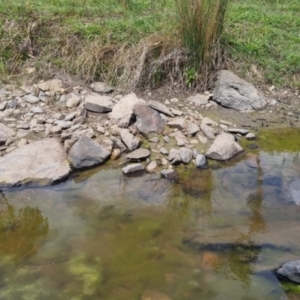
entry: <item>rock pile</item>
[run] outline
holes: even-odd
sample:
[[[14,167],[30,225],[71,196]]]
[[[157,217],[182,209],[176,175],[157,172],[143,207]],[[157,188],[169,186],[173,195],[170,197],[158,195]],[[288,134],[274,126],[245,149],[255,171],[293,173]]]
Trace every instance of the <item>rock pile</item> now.
[[[121,158],[122,164],[130,163],[122,169],[125,174],[147,170],[149,172],[162,172],[162,176],[170,178],[174,175],[173,166],[181,163],[186,165],[192,163],[199,168],[208,168],[207,158],[224,161],[244,151],[235,138],[243,135],[252,140],[256,136],[245,129],[233,127],[232,122],[224,121],[217,122],[201,115],[199,109],[218,106],[212,99],[213,95],[208,93],[188,98],[185,103],[179,103],[175,97],[164,103],[152,100],[148,101],[139,98],[134,93],[123,95],[112,94],[114,89],[103,83],[96,82],[90,86],[91,90],[76,86],[71,90],[64,89],[62,80],[55,79],[35,85],[11,89],[4,87],[0,89],[0,139],[1,171],[0,185],[5,186],[17,185],[30,182],[40,182],[53,183],[67,176],[70,172],[66,158],[75,169],[87,168],[104,163],[107,159],[116,160]],[[21,173],[17,174],[16,160],[25,165]],[[55,163],[55,168],[50,171],[46,169]],[[45,173],[41,172],[45,164]],[[35,156],[39,166],[34,161]]]

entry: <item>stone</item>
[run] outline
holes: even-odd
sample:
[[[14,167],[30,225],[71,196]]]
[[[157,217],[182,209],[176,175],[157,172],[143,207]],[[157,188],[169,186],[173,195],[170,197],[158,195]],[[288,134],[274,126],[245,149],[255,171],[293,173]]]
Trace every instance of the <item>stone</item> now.
[[[169,154],[168,150],[163,147],[161,148],[160,149],[160,153],[164,155],[168,155]]]
[[[17,143],[17,147],[20,148],[24,146],[28,143],[27,139],[23,138]]]
[[[68,162],[66,158],[66,153],[63,147],[57,139],[46,138],[32,143],[16,149],[12,152],[0,158],[0,187],[7,187],[18,186],[27,184],[48,185],[56,183],[66,178],[70,174],[71,170]]]
[[[7,139],[12,138],[16,135],[16,134],[15,130],[12,129],[8,127],[1,123],[0,124],[0,144],[3,143],[5,143]]]
[[[48,91],[52,92],[53,94],[57,93],[61,93],[63,90],[62,85],[62,81],[58,79],[54,79],[44,82],[38,84],[37,87],[41,90],[45,92]]]
[[[204,117],[201,122],[203,124],[211,126],[218,126],[218,123],[207,117]]]
[[[88,168],[102,163],[109,157],[111,153],[105,148],[86,136],[82,136],[73,146],[69,152],[68,158],[72,164],[76,169]]]
[[[170,99],[170,102],[173,103],[178,103],[179,101],[179,99],[177,98],[174,98]]]
[[[164,139],[165,143],[169,143],[170,141],[170,140],[169,136],[165,135],[163,139]]]
[[[39,102],[40,100],[39,98],[31,94],[27,95],[26,94],[23,98],[25,101],[31,104],[35,104]]]
[[[189,136],[195,136],[200,130],[199,126],[198,125],[194,123],[190,123],[187,128],[185,133]]]
[[[75,112],[73,112],[69,114],[65,117],[64,121],[71,121],[75,118],[77,113]]]
[[[136,105],[133,110],[137,120],[135,124],[137,128],[142,135],[147,136],[151,133],[157,133],[159,134],[163,132],[165,123],[164,122],[159,113],[148,106],[146,105]]]
[[[108,96],[103,96],[96,94],[89,94],[85,99],[85,108],[89,111],[100,113],[104,113],[111,112],[113,108],[114,104],[112,101],[112,98]]]
[[[206,153],[206,157],[211,159],[223,161],[227,160],[242,152],[243,152],[243,148],[238,144],[235,141],[233,136],[229,134],[225,133],[219,134],[211,146]]]
[[[215,129],[209,126],[204,123],[201,123],[201,129],[205,136],[209,139],[211,139],[211,140],[215,138]]]
[[[115,150],[114,148],[111,154],[111,160],[116,160],[120,158],[122,153],[120,149],[115,148]]]
[[[133,163],[135,164],[130,164],[122,168],[122,172],[126,175],[131,174],[143,172],[145,169],[145,168],[142,164],[138,163]]]
[[[68,121],[58,120],[53,123],[58,126],[62,129],[67,129],[69,128],[74,124],[70,121]]]
[[[114,90],[115,89],[103,82],[95,82],[91,84],[90,83],[90,87],[94,92],[106,94],[112,93]]]
[[[64,147],[67,153],[71,150],[72,146],[78,141],[74,139],[68,139],[64,141]]]
[[[119,126],[122,127],[128,127],[132,121],[133,119],[134,114],[133,113],[133,109],[136,105],[140,104],[144,104],[145,106],[145,101],[137,98],[136,94],[132,93],[127,95],[120,99],[120,101],[113,107],[112,111],[109,115],[110,119]]]
[[[62,128],[59,126],[54,126],[50,128],[50,133],[55,134],[60,134],[62,132]]]
[[[0,111],[4,111],[6,108],[8,102],[6,101],[2,101],[4,102],[0,102]]]
[[[132,151],[138,148],[140,144],[140,140],[139,138],[134,136],[134,135],[130,133],[128,129],[123,129],[120,131],[120,135],[122,140],[127,147],[128,150],[131,151]]]
[[[16,137],[18,138],[22,138],[28,135],[30,132],[29,130],[19,129],[18,129]]]
[[[205,95],[203,95],[197,94],[197,95],[189,97],[187,100],[188,101],[195,104],[197,106],[209,104],[208,103],[209,96]]]
[[[156,101],[151,101],[150,99],[149,104],[149,106],[155,110],[166,115],[170,117],[174,117],[173,113],[171,112],[169,108],[168,108],[163,104]]]
[[[205,144],[209,141],[208,140],[202,133],[199,133],[197,136],[199,141],[201,142],[199,143]]]
[[[250,132],[246,134],[246,139],[251,140],[252,140],[256,139],[256,135],[253,133]]]
[[[159,138],[155,136],[153,138],[152,136],[149,140],[149,142],[154,143],[158,143],[159,142]]]
[[[221,124],[232,127],[233,125],[233,123],[229,121],[224,120],[220,120],[220,124]]]
[[[178,149],[172,148],[169,153],[168,158],[168,159],[171,163],[172,165],[176,164],[181,163],[181,158],[180,153]]]
[[[165,166],[168,164],[168,160],[166,158],[162,157],[161,159],[161,163],[164,167]]]
[[[171,107],[171,111],[173,115],[178,116],[182,116],[183,114],[183,112],[179,110],[172,108]]]
[[[105,128],[102,126],[98,125],[96,129],[96,131],[102,134],[106,133],[105,132]]]
[[[196,157],[196,167],[202,169],[207,169],[208,167],[208,165],[205,155],[201,154],[198,154]]]
[[[175,170],[171,169],[164,169],[161,171],[161,175],[164,179],[165,178],[169,180],[175,180],[177,178],[177,174]]]
[[[147,166],[146,168],[148,172],[154,172],[157,167],[157,162],[155,161],[151,161]]]
[[[141,160],[145,159],[150,156],[150,151],[148,149],[142,148],[140,148],[126,155],[126,158],[134,161]]]
[[[251,143],[247,145],[248,148],[253,150],[258,148],[258,145],[254,143]]]
[[[111,137],[111,141],[113,142],[113,147],[121,150],[122,153],[126,151],[127,149],[127,148],[121,140],[115,137]]]
[[[261,95],[255,87],[251,84],[247,82],[231,72],[226,70],[220,71],[218,80],[215,88],[213,94],[213,100],[223,106],[228,108],[232,108],[239,111],[251,111],[261,109],[266,106],[267,102],[263,95]]]
[[[30,112],[34,114],[40,114],[44,113],[44,111],[42,107],[37,106],[33,106],[32,108],[31,106]]]
[[[184,164],[188,164],[192,159],[192,150],[185,147],[181,147],[179,151],[181,160]]]
[[[74,108],[78,106],[80,102],[81,98],[80,100],[80,97],[74,94],[71,94],[71,95],[70,99],[69,97],[66,103],[66,106],[69,108]]]
[[[185,146],[183,145],[187,144],[187,140],[185,138],[177,137],[176,135],[175,139],[176,141],[176,145],[180,147]]]
[[[166,124],[171,128],[176,128],[180,130],[184,130],[188,127],[188,123],[186,119],[182,118],[177,118],[173,119]]]
[[[236,134],[247,135],[245,134],[249,133],[249,130],[245,129],[237,128],[228,128],[227,131],[231,133]]]
[[[275,272],[278,276],[288,280],[296,284],[300,284],[300,260],[295,260],[297,261],[291,261],[284,264],[277,270]]]

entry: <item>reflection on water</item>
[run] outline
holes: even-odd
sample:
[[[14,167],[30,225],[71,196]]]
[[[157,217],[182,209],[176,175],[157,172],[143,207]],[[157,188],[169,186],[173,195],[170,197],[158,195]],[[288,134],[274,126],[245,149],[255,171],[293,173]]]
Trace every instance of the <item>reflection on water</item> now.
[[[257,154],[251,154],[238,161],[227,164],[216,170],[187,170],[180,172],[179,182],[171,182],[152,174],[139,177],[124,177],[118,169],[100,168],[78,174],[68,182],[51,188],[5,191],[0,194],[0,299],[72,299],[139,300],[144,290],[152,290],[167,294],[174,300],[213,299],[217,300],[264,299],[298,299],[294,290],[285,292],[277,279],[273,276],[272,269],[288,260],[298,259],[300,254],[300,208],[299,204],[300,188],[300,159],[297,153],[270,153],[261,151]]]

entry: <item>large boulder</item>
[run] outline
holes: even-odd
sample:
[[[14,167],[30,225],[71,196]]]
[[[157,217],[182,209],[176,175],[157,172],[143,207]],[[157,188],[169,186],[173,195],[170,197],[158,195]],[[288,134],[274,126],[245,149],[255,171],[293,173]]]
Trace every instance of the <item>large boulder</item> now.
[[[133,109],[136,105],[141,104],[145,104],[145,101],[137,98],[136,94],[132,93],[127,95],[120,99],[120,101],[113,107],[112,111],[109,116],[111,120],[121,127],[128,127],[133,119],[134,115],[133,113]]]
[[[206,157],[211,159],[223,161],[227,160],[240,153],[243,152],[243,148],[237,143],[235,141],[234,136],[231,135],[226,133],[223,133],[218,136],[217,137],[211,146],[206,153]]]
[[[267,102],[263,95],[261,95],[255,87],[251,84],[247,82],[231,72],[226,70],[220,71],[218,80],[215,88],[213,94],[213,100],[223,106],[228,108],[232,108],[239,111],[251,111],[261,109],[266,106]]]
[[[68,158],[76,169],[88,168],[103,163],[110,155],[110,151],[86,136],[82,136],[73,146],[69,152]]]
[[[136,122],[136,126],[141,134],[145,136],[146,136],[150,133],[157,133],[159,134],[163,132],[164,128],[164,122],[162,118],[159,113],[155,110],[146,105],[136,105],[133,110],[137,120]]]
[[[300,284],[300,260],[296,260],[298,261],[291,261],[284,264],[276,271],[276,273],[278,276],[297,284]]]
[[[27,184],[48,185],[55,183],[62,180],[68,176],[71,171],[71,169],[67,160],[67,155],[63,147],[59,141],[55,139],[47,138],[32,143],[19,148],[0,158],[0,187],[5,187],[18,186]]]

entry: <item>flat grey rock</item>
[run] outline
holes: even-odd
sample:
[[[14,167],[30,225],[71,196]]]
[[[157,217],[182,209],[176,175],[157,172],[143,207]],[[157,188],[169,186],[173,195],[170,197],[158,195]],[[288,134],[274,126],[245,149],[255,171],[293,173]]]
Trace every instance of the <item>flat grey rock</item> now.
[[[40,100],[39,98],[33,95],[29,94],[30,95],[25,95],[23,98],[25,101],[31,104],[35,104],[39,102]]]
[[[126,155],[126,158],[132,160],[141,160],[145,159],[150,156],[150,151],[148,149],[140,148]]]
[[[105,148],[86,136],[82,136],[73,146],[69,152],[68,158],[71,162],[75,168],[79,169],[91,167],[103,163],[110,155],[110,151]]]
[[[228,128],[227,131],[231,133],[245,135],[250,132],[248,131],[250,130],[239,128]]]
[[[6,155],[0,158],[0,187],[9,187],[29,184],[46,185],[50,185],[62,180],[68,176],[71,171],[65,150],[58,140],[49,138],[47,138],[29,144],[17,149]]]
[[[145,101],[137,98],[136,94],[132,93],[127,95],[120,99],[120,101],[113,107],[112,111],[109,115],[110,119],[119,126],[122,127],[128,127],[133,120],[134,115],[133,113],[133,109],[136,105],[140,104],[144,104],[145,106]]]
[[[108,96],[103,96],[95,94],[89,94],[85,99],[85,108],[90,111],[100,113],[104,113],[111,112],[113,108],[114,104],[112,101],[112,98]]]
[[[267,102],[263,95],[259,93],[257,89],[251,84],[247,82],[231,72],[226,70],[220,71],[218,80],[215,88],[213,94],[213,99],[218,103],[223,106],[228,108],[232,108],[239,111],[251,111],[261,109],[267,105]]]
[[[204,95],[197,94],[197,95],[189,97],[187,100],[192,103],[193,103],[198,106],[203,105],[209,104],[208,103],[208,96]]]
[[[142,135],[146,136],[150,133],[157,133],[159,134],[163,132],[165,123],[159,113],[155,110],[146,105],[136,105],[133,110],[137,120],[135,124],[139,131]]]
[[[120,135],[122,140],[127,147],[129,151],[132,151],[138,148],[140,143],[140,139],[139,138],[134,136],[134,135],[130,133],[128,129],[123,129],[120,131]]]
[[[277,275],[286,279],[296,284],[300,284],[300,260],[295,260],[297,261],[292,261],[288,262],[283,265],[276,271]]]
[[[159,102],[150,100],[149,102],[149,106],[155,110],[164,114],[171,117],[174,117],[173,113],[171,112],[169,108],[168,108],[163,104]]]
[[[242,152],[243,152],[243,148],[237,143],[235,141],[233,136],[229,134],[225,133],[219,134],[211,146],[206,153],[206,157],[211,159],[223,161],[227,160]]]
[[[138,172],[142,172],[146,169],[145,168],[142,164],[138,163],[134,163],[136,164],[130,164],[122,168],[122,172],[127,175],[129,174],[133,174]]]

